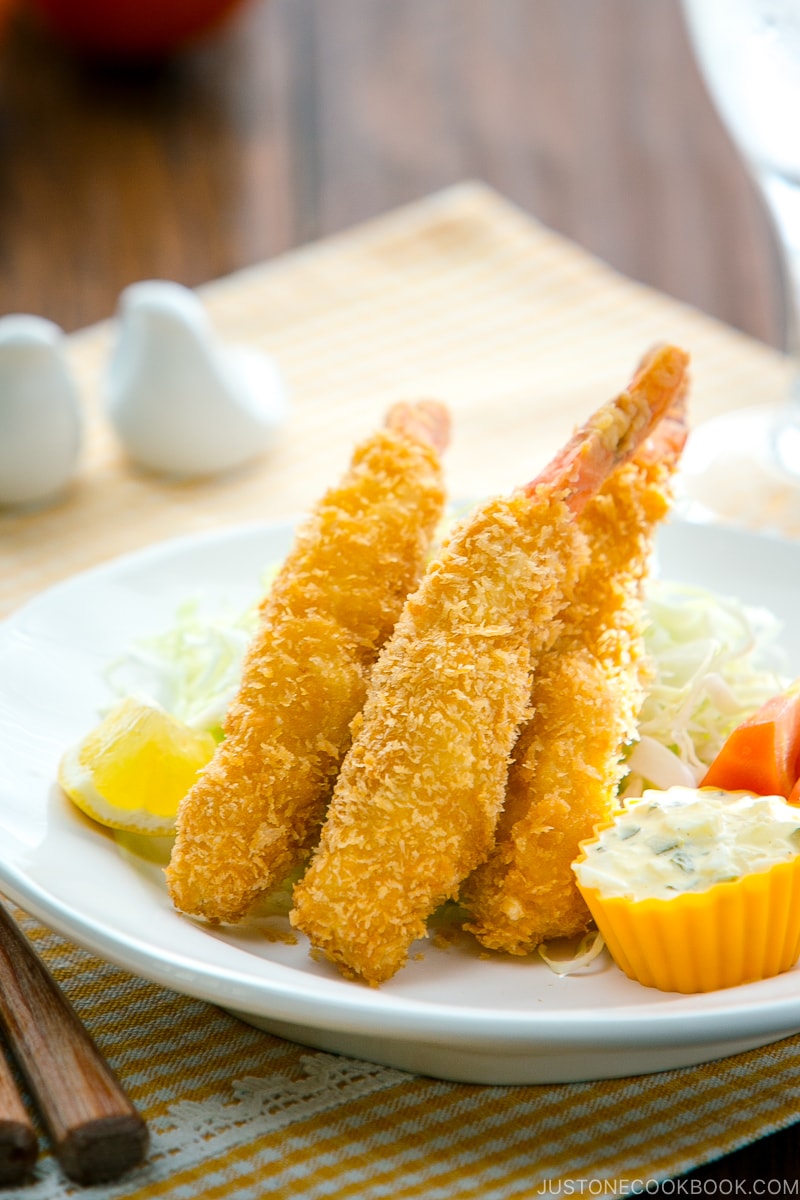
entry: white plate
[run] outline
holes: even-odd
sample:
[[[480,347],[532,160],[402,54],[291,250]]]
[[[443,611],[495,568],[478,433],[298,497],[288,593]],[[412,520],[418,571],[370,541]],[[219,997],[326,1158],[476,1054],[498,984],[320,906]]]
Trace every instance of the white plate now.
[[[539,959],[483,959],[465,944],[436,949],[429,941],[415,946],[409,965],[379,991],[345,981],[330,967],[309,957],[307,945],[268,940],[255,924],[239,931],[213,931],[176,914],[169,903],[160,864],[139,855],[75,811],[54,783],[59,755],[93,725],[110,698],[104,668],[139,636],[169,627],[182,600],[201,594],[213,610],[225,601],[243,608],[257,593],[263,567],[284,554],[292,538],[290,525],[248,527],[164,543],[73,578],[37,597],[0,627],[0,884],[7,895],[48,925],[109,960],[175,990],[221,1005],[254,1024],[302,1043],[434,1076],[477,1083],[537,1083],[606,1078],[695,1064],[779,1039],[800,1028],[800,980],[798,968],[772,980],[700,996],[665,994],[632,983],[603,955],[586,974],[559,978]],[[659,538],[661,575],[695,582],[770,608],[784,620],[789,668],[800,672],[800,545],[724,529],[675,522]]]

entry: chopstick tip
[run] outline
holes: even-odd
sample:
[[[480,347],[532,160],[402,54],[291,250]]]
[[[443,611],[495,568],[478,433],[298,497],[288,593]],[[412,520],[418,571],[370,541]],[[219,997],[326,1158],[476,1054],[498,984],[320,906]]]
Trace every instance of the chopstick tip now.
[[[66,1175],[75,1182],[85,1185],[111,1181],[141,1163],[147,1151],[149,1138],[146,1124],[136,1111],[128,1114],[98,1118],[70,1130],[54,1148],[57,1157]]]

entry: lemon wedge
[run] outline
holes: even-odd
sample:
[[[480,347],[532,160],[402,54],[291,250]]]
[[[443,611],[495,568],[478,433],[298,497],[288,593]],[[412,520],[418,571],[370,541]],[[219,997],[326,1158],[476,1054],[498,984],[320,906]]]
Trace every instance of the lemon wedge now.
[[[163,710],[127,698],[112,709],[95,729],[63,755],[58,769],[58,781],[72,802],[87,815],[105,826],[130,832],[164,836],[173,833],[179,804],[215,751],[216,741],[210,733],[190,728]]]

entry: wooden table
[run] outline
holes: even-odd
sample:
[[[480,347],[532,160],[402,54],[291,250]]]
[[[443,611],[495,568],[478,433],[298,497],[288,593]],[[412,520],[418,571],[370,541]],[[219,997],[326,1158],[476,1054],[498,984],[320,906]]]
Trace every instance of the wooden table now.
[[[113,314],[120,289],[137,279],[159,276],[194,286],[349,226],[465,178],[481,178],[532,214],[625,272],[776,346],[783,338],[783,307],[775,245],[758,199],[711,106],[691,57],[676,0],[258,0],[250,0],[219,35],[161,68],[124,72],[83,67],[21,14],[7,32],[0,60],[0,312],[25,311],[47,316],[71,331]],[[749,1189],[753,1181],[796,1180],[795,1132],[789,1129],[693,1173],[695,1190],[714,1190],[714,1180]]]

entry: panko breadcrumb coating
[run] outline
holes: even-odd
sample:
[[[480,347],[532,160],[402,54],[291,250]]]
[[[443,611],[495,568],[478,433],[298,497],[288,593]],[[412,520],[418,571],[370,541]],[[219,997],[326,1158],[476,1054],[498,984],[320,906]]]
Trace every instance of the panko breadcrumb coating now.
[[[595,825],[610,818],[623,770],[623,746],[635,736],[637,715],[644,695],[643,594],[657,525],[669,513],[671,481],[686,437],[685,387],[668,415],[633,460],[614,471],[580,519],[590,548],[590,561],[578,584],[558,641],[542,659],[532,689],[533,716],[523,728],[513,754],[504,808],[498,823],[495,849],[465,883],[459,898],[472,915],[466,926],[486,948],[524,955],[549,939],[574,936],[587,930],[591,916],[576,886],[571,866],[578,853],[578,843],[592,834]]]
[[[246,656],[240,689],[225,719],[225,736],[208,767],[179,806],[177,834],[166,875],[172,899],[178,910],[216,922],[236,922],[250,910],[259,896],[279,884],[304,859],[316,837],[342,759],[350,743],[350,723],[364,702],[368,677],[382,645],[392,631],[406,596],[421,577],[444,505],[440,457],[449,437],[449,418],[443,406],[431,400],[393,406],[384,428],[357,447],[344,479],[324,496],[302,528],[261,608],[259,627]]]
[[[670,403],[683,374],[684,355],[667,346],[655,352],[628,390],[604,407],[574,436],[559,456],[527,489],[482,504],[458,526],[407,605],[373,672],[367,702],[354,727],[354,741],[340,772],[318,849],[294,893],[293,923],[347,975],[376,985],[392,976],[405,962],[412,940],[424,934],[428,916],[442,901],[455,896],[462,880],[488,856],[505,791],[509,756],[529,704],[532,671],[559,631],[558,617],[569,600],[586,555],[586,537],[575,518],[611,470],[634,452]]]

